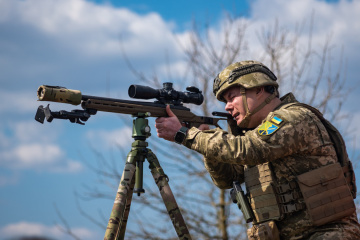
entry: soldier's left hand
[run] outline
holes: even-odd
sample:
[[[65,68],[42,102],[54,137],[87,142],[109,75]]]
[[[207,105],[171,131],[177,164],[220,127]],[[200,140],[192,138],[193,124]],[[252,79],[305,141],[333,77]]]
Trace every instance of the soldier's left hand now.
[[[157,133],[158,137],[162,138],[169,141],[174,141],[175,134],[179,131],[182,126],[182,125],[177,117],[171,110],[169,105],[166,106],[166,111],[168,115],[168,117],[160,117],[155,120],[155,126],[157,130]]]

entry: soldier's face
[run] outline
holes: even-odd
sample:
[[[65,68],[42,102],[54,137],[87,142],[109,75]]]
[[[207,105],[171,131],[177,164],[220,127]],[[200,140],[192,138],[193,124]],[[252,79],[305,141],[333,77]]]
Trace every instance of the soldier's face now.
[[[244,106],[243,99],[243,98],[240,92],[240,87],[236,86],[234,86],[224,92],[223,96],[226,101],[226,103],[225,110],[231,114],[237,123],[238,126],[244,118],[246,114],[246,110]],[[256,91],[252,89],[248,89],[247,91],[246,89],[246,97],[248,106],[250,110],[257,104]]]

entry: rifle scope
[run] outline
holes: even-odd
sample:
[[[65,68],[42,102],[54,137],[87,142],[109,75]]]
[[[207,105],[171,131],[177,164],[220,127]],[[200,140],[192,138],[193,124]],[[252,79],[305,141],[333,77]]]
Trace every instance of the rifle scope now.
[[[128,91],[129,97],[139,99],[149,99],[156,98],[160,102],[164,104],[169,104],[180,105],[183,103],[190,103],[198,105],[202,104],[204,99],[202,94],[200,90],[193,86],[188,87],[185,89],[189,92],[183,92],[177,91],[172,88],[173,84],[169,82],[165,82],[167,83],[163,83],[163,89],[155,89],[147,86],[137,85],[131,85]]]

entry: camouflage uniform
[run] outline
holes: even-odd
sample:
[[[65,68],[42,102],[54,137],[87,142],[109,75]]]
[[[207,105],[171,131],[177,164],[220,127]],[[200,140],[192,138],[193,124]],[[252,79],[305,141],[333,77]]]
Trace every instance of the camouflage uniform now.
[[[290,182],[299,175],[337,162],[337,155],[325,127],[314,113],[306,108],[296,105],[285,108],[285,104],[297,102],[294,96],[290,93],[281,99],[281,104],[269,114],[263,122],[270,121],[275,117],[282,121],[278,128],[269,135],[261,135],[259,131],[261,125],[255,129],[248,131],[242,136],[236,136],[220,129],[201,131],[196,128],[189,129],[184,145],[204,155],[205,159],[205,166],[218,188],[231,188],[234,179],[244,183],[244,168],[269,162],[272,167],[276,181],[280,184]],[[288,215],[276,222],[281,239],[360,239],[360,227],[355,212],[350,216],[341,219],[318,227],[314,227],[306,211],[302,210]]]

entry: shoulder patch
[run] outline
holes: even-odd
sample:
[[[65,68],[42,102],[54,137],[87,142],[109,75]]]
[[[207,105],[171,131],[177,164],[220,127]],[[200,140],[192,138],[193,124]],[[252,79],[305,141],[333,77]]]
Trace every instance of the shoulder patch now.
[[[278,117],[274,116],[271,120],[273,122],[277,124],[280,124],[283,120]]]
[[[263,135],[262,136],[266,135],[270,135],[272,134],[280,128],[271,122],[269,121],[267,121],[265,122],[259,127],[258,131],[259,135]],[[274,121],[272,120],[276,117],[274,117],[271,121]],[[281,120],[280,122],[282,121],[280,118],[279,120]]]

